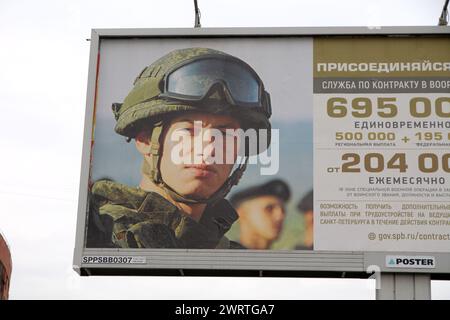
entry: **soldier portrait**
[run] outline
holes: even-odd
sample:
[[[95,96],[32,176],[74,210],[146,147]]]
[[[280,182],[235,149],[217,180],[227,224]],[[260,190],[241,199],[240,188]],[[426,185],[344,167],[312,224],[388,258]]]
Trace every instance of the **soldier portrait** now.
[[[83,247],[90,249],[201,249],[209,250],[292,249],[298,244],[301,225],[295,206],[288,201],[291,194],[302,194],[312,188],[312,96],[312,82],[298,83],[299,75],[312,74],[310,60],[312,46],[308,41],[299,42],[286,39],[277,44],[256,39],[187,38],[179,39],[102,39],[94,76],[94,90],[86,115],[92,114],[85,131],[85,177],[82,181],[83,203],[80,210],[84,213]],[[237,194],[244,195],[249,191],[259,195],[253,199],[249,196],[237,207],[235,202]]]
[[[220,248],[225,249],[242,248],[240,244],[227,239],[224,235],[238,218],[237,213],[225,198],[233,186],[238,183],[246,168],[247,162],[236,163],[240,141],[235,141],[234,148],[230,148],[224,142],[222,151],[207,147],[215,138],[203,142],[202,148],[194,149],[195,132],[193,123],[200,122],[203,130],[214,129],[227,136],[227,129],[258,130],[271,128],[269,120],[271,115],[270,96],[258,74],[250,65],[238,58],[220,51],[206,48],[186,48],[172,51],[143,69],[134,82],[133,87],[123,101],[112,104],[112,111],[116,120],[115,132],[134,145],[142,160],[139,185],[130,186],[106,179],[96,181],[90,189],[89,220],[87,235],[87,247],[112,248]],[[180,142],[170,139],[175,133],[192,142],[184,152],[191,156],[200,156],[200,161],[190,164],[173,162],[174,149]],[[206,163],[207,153],[215,152],[232,158],[234,162]]]

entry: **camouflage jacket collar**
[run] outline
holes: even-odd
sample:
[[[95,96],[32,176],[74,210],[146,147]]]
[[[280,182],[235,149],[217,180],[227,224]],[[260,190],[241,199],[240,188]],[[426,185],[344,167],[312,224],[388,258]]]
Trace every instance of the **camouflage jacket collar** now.
[[[93,185],[91,192],[95,205],[98,209],[99,215],[110,220],[112,225],[114,242],[121,247],[155,247],[155,242],[164,247],[167,241],[176,243],[168,247],[175,246],[179,248],[215,248],[239,216],[227,200],[223,199],[212,205],[207,206],[200,221],[196,222],[159,194],[154,192],[147,192],[140,189],[105,180],[100,180]],[[161,233],[161,226],[166,226],[173,232],[174,238],[165,240],[155,239],[155,233]],[[154,228],[159,228],[157,232]]]

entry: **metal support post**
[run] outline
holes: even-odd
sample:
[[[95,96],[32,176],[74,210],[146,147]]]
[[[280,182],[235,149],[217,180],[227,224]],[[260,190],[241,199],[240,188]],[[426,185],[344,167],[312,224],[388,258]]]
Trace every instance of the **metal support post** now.
[[[431,282],[429,274],[411,274],[389,273],[381,273],[380,277],[376,278],[380,285],[377,284],[376,297],[377,300],[431,300]]]

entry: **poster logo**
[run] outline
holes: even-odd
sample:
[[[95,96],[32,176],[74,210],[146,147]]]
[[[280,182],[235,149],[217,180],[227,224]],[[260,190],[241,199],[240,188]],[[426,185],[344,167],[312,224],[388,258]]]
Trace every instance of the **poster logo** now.
[[[406,268],[427,269],[434,269],[436,265],[435,257],[429,256],[386,256],[386,267],[393,268]]]

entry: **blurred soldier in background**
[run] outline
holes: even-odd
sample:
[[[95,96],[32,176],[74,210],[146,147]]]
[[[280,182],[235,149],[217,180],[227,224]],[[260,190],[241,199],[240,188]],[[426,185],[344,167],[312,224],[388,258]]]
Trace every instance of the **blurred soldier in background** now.
[[[313,220],[314,216],[313,209],[313,190],[311,190],[301,199],[297,206],[298,211],[303,215],[304,236],[302,243],[298,245],[295,249],[300,250],[313,250],[314,237],[313,236]]]
[[[239,216],[240,243],[248,249],[269,249],[273,242],[278,239],[281,233],[286,213],[285,206],[290,197],[290,190],[287,184],[281,180],[276,179],[261,185],[251,187],[234,194],[230,199],[231,203],[237,211]]]

